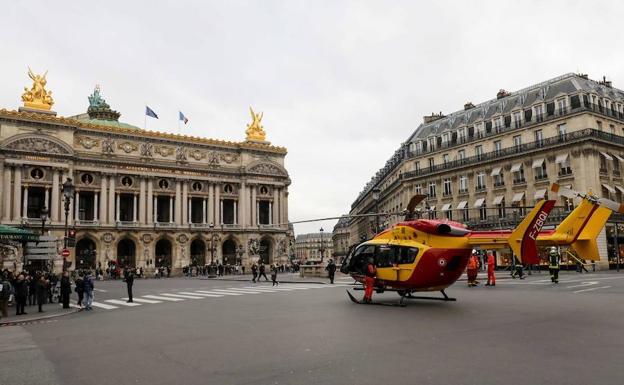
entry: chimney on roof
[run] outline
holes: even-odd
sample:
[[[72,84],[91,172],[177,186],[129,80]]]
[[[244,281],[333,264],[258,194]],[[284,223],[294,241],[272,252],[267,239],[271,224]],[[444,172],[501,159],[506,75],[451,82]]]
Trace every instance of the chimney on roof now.
[[[425,124],[429,123],[442,118],[445,117],[440,110],[439,114],[436,114],[432,112],[431,115],[427,116],[424,116],[423,119]]]
[[[470,102],[465,103],[464,106],[464,110],[468,110],[476,107],[475,106],[472,102],[468,101]]]
[[[500,89],[497,94],[497,99],[500,99],[505,97],[509,95],[510,95],[510,93],[503,89]]]
[[[588,74],[582,73],[578,73],[578,76],[582,78],[587,80],[588,78]]]
[[[603,85],[610,88],[612,87],[612,82],[606,80],[606,76],[603,76],[603,80],[598,82],[600,83],[599,84]]]

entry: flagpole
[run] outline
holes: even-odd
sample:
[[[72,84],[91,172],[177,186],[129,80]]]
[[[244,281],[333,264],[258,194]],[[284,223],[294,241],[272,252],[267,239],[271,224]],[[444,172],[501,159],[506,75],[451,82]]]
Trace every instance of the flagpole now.
[[[178,123],[178,130],[177,134],[180,135],[180,130],[181,132],[180,127],[180,116],[178,116],[177,125]]]
[[[144,112],[144,130],[146,130],[146,124],[147,110],[146,112],[147,106],[145,102],[145,107],[146,105]]]

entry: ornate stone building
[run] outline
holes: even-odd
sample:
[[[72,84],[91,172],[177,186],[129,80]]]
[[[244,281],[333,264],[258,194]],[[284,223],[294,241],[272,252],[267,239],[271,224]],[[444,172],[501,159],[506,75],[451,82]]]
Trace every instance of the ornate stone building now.
[[[68,226],[76,230],[76,247],[71,249],[72,267],[90,267],[116,260],[122,264],[147,267],[170,265],[176,270],[186,265],[216,262],[250,264],[250,260],[261,258],[267,263],[286,263],[289,254],[288,197],[289,176],[284,166],[286,148],[273,146],[265,140],[265,134],[260,122],[263,116],[252,112],[252,123],[247,126],[247,141],[234,142],[148,131],[118,121],[120,113],[110,109],[97,88],[89,98],[90,105],[86,114],[70,117],[60,117],[50,110],[52,100],[45,88],[45,75],[43,85],[33,77],[33,89],[23,96],[25,106],[16,111],[0,109],[0,217],[3,224],[41,230],[41,208],[49,209],[46,231],[63,240],[65,214],[62,185],[70,177],[75,187],[68,213]]]
[[[340,263],[342,259],[346,256],[350,248],[349,219],[348,217],[344,217],[339,219],[336,225],[334,226],[332,235],[333,253],[336,263]]]
[[[582,192],[591,192],[624,203],[624,183],[621,170],[624,165],[624,93],[605,80],[595,81],[582,74],[567,74],[514,92],[499,91],[496,98],[476,105],[468,101],[461,110],[445,116],[441,113],[426,116],[423,122],[396,151],[386,165],[373,176],[351,206],[351,214],[373,213],[376,207],[385,214],[379,220],[383,227],[397,222],[403,216],[390,214],[402,212],[413,194],[429,195],[420,210],[423,217],[455,219],[475,229],[497,229],[514,227],[537,200],[548,197],[550,185],[555,182]],[[375,217],[353,218],[349,223],[350,245],[372,236]],[[549,218],[549,225],[555,226],[579,202],[558,197],[557,206]],[[605,267],[617,254],[603,232],[599,237],[600,267]],[[498,261],[502,264],[511,261],[508,254]]]
[[[297,235],[295,241],[295,250],[296,260],[303,264],[310,262],[319,263],[326,263],[331,258],[333,258],[333,253],[332,234],[330,233],[318,232],[320,233],[310,233]]]

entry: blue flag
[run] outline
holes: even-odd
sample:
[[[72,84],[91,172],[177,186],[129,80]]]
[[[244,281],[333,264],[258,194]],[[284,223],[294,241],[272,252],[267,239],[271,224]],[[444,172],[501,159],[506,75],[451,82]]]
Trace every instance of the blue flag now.
[[[158,117],[156,113],[150,108],[147,106],[146,105],[146,110],[145,114],[148,116],[158,119]]]
[[[184,122],[184,124],[187,124],[188,120],[185,116],[180,110],[179,112],[179,120]]]

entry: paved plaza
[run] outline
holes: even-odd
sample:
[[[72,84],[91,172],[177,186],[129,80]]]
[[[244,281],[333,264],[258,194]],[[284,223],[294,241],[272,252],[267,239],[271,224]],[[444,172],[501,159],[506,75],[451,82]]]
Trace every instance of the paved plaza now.
[[[447,290],[458,302],[411,301],[405,308],[356,305],[347,300],[345,290],[352,287],[348,278],[339,279],[335,285],[306,282],[282,284],[276,289],[267,281],[256,285],[246,281],[187,278],[136,280],[135,303],[130,307],[125,301],[125,285],[120,281],[98,282],[93,312],[83,311],[47,320],[0,328],[0,359],[3,363],[0,379],[2,384],[260,384],[373,384],[386,383],[417,384],[619,384],[620,354],[624,345],[624,333],[621,328],[624,311],[620,297],[624,292],[624,274],[612,273],[576,274],[564,273],[559,285],[553,286],[545,273],[535,274],[524,280],[499,279],[496,287],[467,288],[462,280]],[[374,296],[380,302],[396,302],[398,297],[394,292]]]

